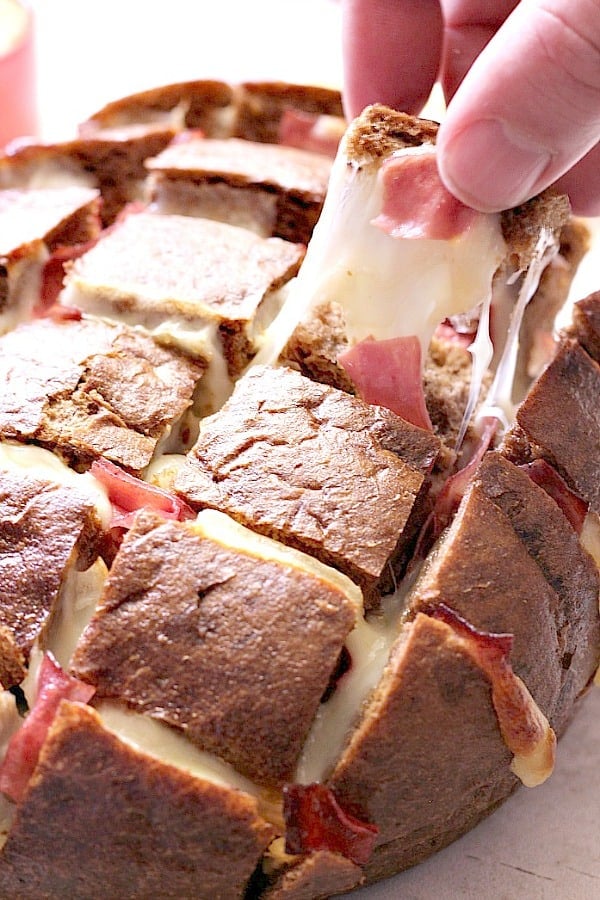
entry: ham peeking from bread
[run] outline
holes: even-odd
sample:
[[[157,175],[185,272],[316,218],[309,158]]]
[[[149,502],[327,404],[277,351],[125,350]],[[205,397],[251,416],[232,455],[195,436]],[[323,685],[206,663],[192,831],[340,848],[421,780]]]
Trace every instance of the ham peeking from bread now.
[[[67,664],[73,644],[71,636],[54,644],[61,624],[74,625],[91,614],[103,579],[103,565],[98,558],[110,520],[110,509],[102,487],[89,474],[77,474],[48,451],[37,447],[0,442],[0,593],[3,599],[0,615],[0,681],[6,689],[19,685],[29,670],[31,661],[35,664],[38,647],[53,644],[55,653],[63,666]]]
[[[91,188],[75,186],[61,188],[0,190],[0,333],[4,333],[31,316],[42,314],[48,298],[56,293],[55,284],[62,280],[63,269],[59,260],[75,248],[95,240],[101,229],[100,215],[101,205],[99,192]]]
[[[473,345],[472,388],[462,413],[468,423],[477,405],[493,352],[488,336],[489,308],[499,284],[512,280],[511,306],[519,295],[519,317],[536,289],[536,279],[557,252],[560,232],[570,216],[567,198],[549,193],[516,210],[494,215],[479,213],[463,205],[448,193],[438,176],[435,155],[436,124],[408,116],[381,106],[372,106],[349,126],[335,161],[323,213],[312,238],[302,270],[283,309],[267,333],[256,363],[274,362],[280,357],[309,375],[354,392],[372,401],[391,406],[401,416],[413,421],[418,407],[418,423],[425,424],[423,376],[433,337],[440,324],[466,314],[481,322],[482,337]],[[514,374],[513,348],[518,340],[519,323],[515,321],[508,348],[496,347],[501,384],[495,387],[492,405],[504,408],[511,399]],[[390,345],[382,342],[409,340],[420,347],[420,366],[405,365],[400,353],[395,364],[387,355]],[[333,338],[326,321],[333,322]],[[465,427],[459,428],[459,444]]]
[[[163,126],[119,131],[103,136],[80,138],[54,143],[27,143],[11,145],[0,155],[0,189],[26,189],[75,187],[99,190],[102,196],[101,216],[103,225],[110,225],[127,203],[143,199],[145,174],[144,159],[160,152],[172,139],[177,131],[167,122]]]

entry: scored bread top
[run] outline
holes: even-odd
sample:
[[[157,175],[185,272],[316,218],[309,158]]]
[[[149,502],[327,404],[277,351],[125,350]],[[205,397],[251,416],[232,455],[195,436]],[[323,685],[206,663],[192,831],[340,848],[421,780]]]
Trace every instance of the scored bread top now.
[[[94,710],[64,700],[54,721],[24,805],[20,809],[0,859],[0,895],[20,900],[33,896],[48,897],[70,896],[74,900],[87,900],[91,897],[150,897],[179,898],[190,895],[191,884],[206,896],[239,898],[274,831],[257,813],[256,800],[243,793],[205,781],[123,742],[104,727]],[[73,862],[86,856],[80,866]]]
[[[72,661],[74,673],[97,688],[96,698],[111,698],[181,729],[193,744],[218,755],[261,784],[281,784],[291,779],[310,726],[358,612],[355,599],[299,554],[280,559],[263,557],[260,540],[248,531],[244,549],[231,547],[207,528],[191,523],[164,522],[160,517],[141,512],[124,542],[111,571],[101,606],[85,633]]]
[[[258,369],[242,376],[232,400],[200,425],[200,438],[186,461],[181,446],[162,472],[182,466],[175,484],[195,508],[213,507],[344,570],[365,589],[367,616],[331,580],[230,546],[201,531],[199,522],[175,523],[141,512],[117,554],[98,613],[77,650],[76,669],[97,686],[98,714],[67,703],[61,707],[0,860],[0,893],[20,900],[24,891],[49,897],[134,896],[173,895],[313,897],[335,893],[409,866],[472,826],[510,793],[517,782],[492,698],[490,679],[448,624],[422,612],[439,600],[468,617],[474,627],[514,630],[512,665],[559,731],[597,666],[599,649],[598,574],[558,506],[501,455],[488,453],[452,525],[413,583],[412,576],[390,597],[413,552],[419,530],[431,508],[431,468],[441,456],[439,439],[385,411],[286,369]],[[6,383],[3,414],[18,439],[45,443],[80,467],[103,455],[140,474],[180,411],[194,401],[200,370],[179,354],[166,354],[141,332],[84,319],[80,322],[33,324],[0,341]],[[302,780],[303,757],[315,733],[332,739],[323,767],[343,812],[379,829],[375,852],[363,871],[335,852],[310,851],[255,869],[270,838],[282,834],[280,785],[287,778]],[[205,86],[207,129],[252,140],[273,139],[292,93],[286,86],[231,90]],[[256,780],[253,786],[236,777],[216,784],[183,760],[191,742],[177,734],[185,750],[173,767],[132,746],[135,731],[111,719],[104,697],[128,722],[183,734]],[[553,234],[566,212],[564,199],[547,196],[501,218],[513,268],[530,259],[544,229]],[[365,129],[354,149],[358,157],[380,162],[380,150],[435,142],[436,125],[372,107],[370,142]],[[131,110],[164,136],[186,124],[186,92],[177,87],[116,106],[100,124],[127,128]],[[116,169],[110,143],[97,139],[108,150],[91,165],[109,197],[111,176],[121,201],[141,187],[123,135],[124,166]],[[540,385],[536,403],[561,423],[579,374],[590,367],[582,364],[563,370],[571,388],[560,394],[553,371]],[[525,410],[517,451],[556,460],[553,433],[541,444]],[[569,442],[589,449],[599,430],[589,403]],[[336,309],[323,311],[321,338],[333,358],[337,355]],[[83,139],[55,152],[54,158],[80,175]],[[284,209],[292,224],[304,214],[302,202]],[[333,726],[305,734],[312,717]],[[455,409],[449,411],[446,435],[456,431]],[[576,484],[595,496],[588,476]],[[73,876],[73,858],[87,860]],[[311,354],[309,333],[300,350]]]
[[[176,352],[160,347],[148,337],[131,329],[90,319],[56,322],[46,318],[21,325],[0,338],[0,378],[4,385],[0,401],[0,435],[4,438],[35,442],[56,450],[67,459],[83,466],[103,454],[135,473],[148,465],[159,440],[190,405],[194,388],[201,374],[200,367]]]
[[[373,407],[338,390],[312,382],[291,369],[255,367],[239,382],[233,395],[218,413],[203,422],[201,433],[175,483],[176,490],[195,508],[211,507],[222,510],[253,529],[308,552],[352,577],[363,589],[367,605],[377,604],[380,579],[390,580],[390,567],[405,562],[420,511],[418,502],[427,490],[426,479],[439,450],[439,440],[428,432],[403,421],[384,408]]]

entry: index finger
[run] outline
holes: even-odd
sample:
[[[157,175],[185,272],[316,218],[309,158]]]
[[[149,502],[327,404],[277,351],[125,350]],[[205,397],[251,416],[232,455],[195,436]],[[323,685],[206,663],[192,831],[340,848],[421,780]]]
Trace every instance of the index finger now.
[[[442,12],[438,0],[342,0],[342,32],[344,67],[344,103],[347,116],[351,118],[357,115],[369,104],[379,102],[406,112],[418,113],[427,100],[437,76],[442,52],[443,34]]]

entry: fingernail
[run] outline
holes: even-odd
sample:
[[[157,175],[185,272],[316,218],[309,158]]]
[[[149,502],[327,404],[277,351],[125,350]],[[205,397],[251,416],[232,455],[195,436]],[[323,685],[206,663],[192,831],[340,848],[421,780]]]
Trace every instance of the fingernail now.
[[[532,196],[545,186],[541,177],[551,161],[550,152],[517,133],[506,124],[498,120],[478,120],[444,142],[441,131],[439,167],[442,177],[449,189],[468,205],[486,212],[498,211],[516,206]]]

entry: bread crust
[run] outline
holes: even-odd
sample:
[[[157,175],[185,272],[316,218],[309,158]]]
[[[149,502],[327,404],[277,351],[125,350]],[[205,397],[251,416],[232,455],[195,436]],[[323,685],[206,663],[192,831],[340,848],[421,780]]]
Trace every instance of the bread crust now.
[[[273,836],[273,829],[258,815],[254,798],[194,777],[124,743],[104,727],[94,710],[63,700],[43,752],[0,859],[0,894],[22,900],[29,897],[52,898],[68,895],[79,900],[99,900],[108,896],[140,899],[193,897],[201,883],[204,896],[240,898],[261,854]],[[82,866],[73,863],[85,858]],[[93,853],[87,852],[92,841]]]
[[[516,414],[516,425],[509,430],[503,442],[507,456],[515,461],[525,463],[537,458],[544,458],[558,470],[575,492],[586,500],[594,511],[600,512],[600,484],[597,475],[600,463],[599,423],[597,398],[600,390],[600,367],[577,342],[569,341],[562,344],[553,360],[537,381]],[[557,416],[557,410],[569,410],[567,423]]]
[[[389,567],[401,566],[415,536],[414,522],[419,523],[419,505],[427,488],[426,479],[438,453],[439,441],[430,433],[404,422],[384,408],[371,407],[343,392],[311,382],[292,370],[261,367],[250,370],[222,410],[204,423],[199,439],[174,484],[180,495],[195,508],[215,507],[251,528],[311,554],[346,573],[363,589],[366,605],[376,605],[382,589],[389,581]]]
[[[329,897],[345,893],[359,887],[364,880],[362,869],[351,861],[341,855],[327,851],[317,851],[289,866],[271,880],[267,888],[259,894],[265,900],[325,900]]]
[[[311,85],[301,85],[284,82],[249,82],[234,84],[212,80],[198,80],[160,86],[119,99],[106,105],[81,124],[79,130],[82,137],[91,137],[99,131],[159,120],[167,114],[181,110],[183,128],[199,129],[208,137],[238,137],[246,140],[278,143],[281,120],[287,110],[292,110],[317,116],[324,115],[343,118],[341,96],[338,90]]]
[[[513,790],[517,782],[509,768],[510,754],[500,735],[488,681],[455,641],[448,626],[420,613],[401,633],[392,650],[386,671],[328,782],[341,804],[367,821],[378,822],[379,832],[376,848],[365,870],[369,882],[418,862],[487,813],[490,805]],[[457,764],[456,748],[460,747],[461,765]]]
[[[112,567],[100,609],[84,633],[72,661],[73,672],[96,687],[96,697],[114,699],[143,714],[154,716],[182,731],[193,744],[220,757],[260,784],[278,787],[291,780],[307,734],[357,614],[354,601],[339,588],[296,566],[261,558],[258,551],[240,552],[198,533],[191,524],[169,522],[142,511],[129,532]]]
[[[84,466],[104,454],[134,473],[142,471],[150,461],[157,443],[173,420],[181,416],[190,404],[194,387],[202,372],[198,366],[176,352],[161,348],[149,338],[130,329],[89,319],[56,323],[45,318],[23,325],[0,338],[0,369],[5,387],[0,404],[0,433],[3,438],[36,443],[55,450],[77,465]]]
[[[567,335],[577,340],[596,362],[600,362],[600,291],[591,294],[574,304],[572,326],[566,331]]]
[[[68,573],[77,567],[83,570],[93,563],[101,548],[103,528],[91,499],[82,492],[25,475],[0,470],[0,593],[2,600],[0,619],[0,683],[6,688],[18,685],[26,675],[30,653],[34,642],[42,636],[46,625],[57,608],[60,590]]]

